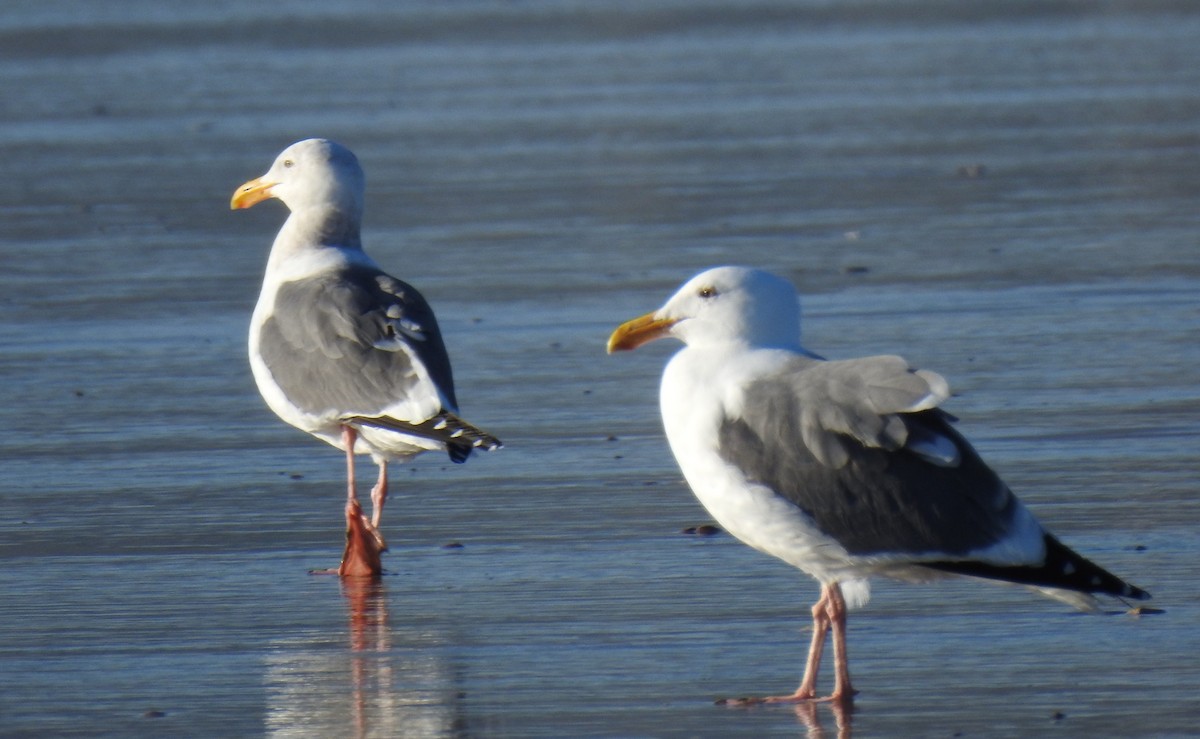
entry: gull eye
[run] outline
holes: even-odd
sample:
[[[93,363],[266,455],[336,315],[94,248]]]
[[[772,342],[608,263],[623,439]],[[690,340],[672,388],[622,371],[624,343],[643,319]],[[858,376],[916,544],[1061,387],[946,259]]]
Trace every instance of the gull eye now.
[[[294,161],[290,159],[288,159],[283,162],[283,166],[286,168],[290,168],[294,166]]]
[[[710,286],[706,286],[699,289],[698,294],[699,297],[706,300],[717,296],[718,292],[715,287]]]

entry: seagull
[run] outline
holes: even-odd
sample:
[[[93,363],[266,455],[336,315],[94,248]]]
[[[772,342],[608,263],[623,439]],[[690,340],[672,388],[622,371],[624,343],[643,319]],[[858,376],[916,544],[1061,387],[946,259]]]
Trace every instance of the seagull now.
[[[735,703],[834,701],[847,704],[853,697],[846,650],[846,611],[869,600],[869,578],[876,575],[917,582],[958,575],[1022,584],[1081,608],[1095,608],[1095,594],[1142,600],[1151,597],[1072,551],[1044,529],[952,424],[955,419],[939,407],[951,395],[947,381],[935,372],[911,368],[901,356],[876,356],[829,362],[801,347],[799,302],[791,282],[765,271],[742,267],[720,267],[703,272],[684,284],[659,310],[620,325],[609,338],[608,351],[632,350],[653,340],[672,336],[686,345],[669,360],[661,381],[661,410],[669,445],[691,489],[710,514],[736,538],[809,574],[821,584],[820,597],[812,609],[813,633],[803,678],[795,694],[739,700]],[[815,683],[827,635],[831,629],[835,663],[833,692],[818,700]]]
[[[273,244],[250,327],[249,356],[255,381],[266,403],[282,420],[346,452],[347,472],[347,545],[337,573],[343,576],[376,576],[382,573],[380,554],[387,547],[378,527],[388,492],[388,462],[404,462],[425,451],[444,451],[454,463],[463,463],[475,449],[496,450],[502,442],[459,417],[449,358],[431,307],[413,287],[383,271],[363,250],[360,233],[366,179],[355,155],[346,147],[327,139],[298,141],[279,154],[267,173],[236,188],[230,208],[243,210],[271,197],[282,201],[290,211]],[[356,497],[354,454],[369,454],[378,466],[378,479],[371,491],[373,514],[368,520]]]

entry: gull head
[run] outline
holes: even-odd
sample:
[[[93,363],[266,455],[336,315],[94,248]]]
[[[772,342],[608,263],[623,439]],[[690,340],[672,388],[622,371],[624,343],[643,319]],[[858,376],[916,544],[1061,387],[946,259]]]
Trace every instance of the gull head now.
[[[300,141],[282,150],[266,174],[245,183],[236,189],[231,201],[231,209],[244,209],[270,198],[279,199],[294,213],[315,209],[331,209],[348,216],[356,223],[361,218],[365,177],[356,157],[348,148],[327,139],[312,138]]]
[[[673,336],[691,347],[736,347],[799,349],[800,314],[797,294],[790,281],[768,272],[744,267],[718,267],[698,274],[686,283],[658,310],[622,324],[612,334],[608,343],[608,352],[634,349],[653,340]]]

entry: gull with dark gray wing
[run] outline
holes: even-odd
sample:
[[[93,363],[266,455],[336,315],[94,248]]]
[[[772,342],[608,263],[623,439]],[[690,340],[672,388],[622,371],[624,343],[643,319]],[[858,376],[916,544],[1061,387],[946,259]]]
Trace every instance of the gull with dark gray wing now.
[[[1022,584],[1081,608],[1095,608],[1094,594],[1141,600],[1150,596],[1067,548],[1047,531],[952,426],[954,419],[939,407],[950,395],[948,383],[937,373],[912,368],[897,355],[828,362],[801,347],[798,299],[789,281],[762,271],[735,266],[708,270],[685,284],[660,310],[621,325],[610,337],[608,351],[629,350],[658,338],[675,337],[686,345],[668,362],[661,384],[661,409],[669,444],[692,490],[715,519],[735,537],[812,575],[821,585],[821,595],[813,609],[813,634],[803,680],[794,694],[736,701],[740,703],[816,701],[816,679],[827,634],[832,631],[836,685],[826,700],[849,701],[855,693],[849,677],[845,629],[847,609],[867,603],[870,576],[878,575],[916,582],[957,574]]]
[[[280,199],[291,211],[274,242],[250,329],[250,362],[258,386],[269,407],[286,422],[345,451],[347,467],[347,543],[338,575],[379,575],[382,571],[380,555],[387,548],[378,527],[388,491],[388,463],[407,460],[424,451],[443,451],[456,463],[464,462],[474,450],[499,448],[499,440],[459,418],[450,363],[432,308],[413,287],[383,272],[362,249],[360,227],[363,209],[364,174],[352,151],[326,139],[308,139],[289,146],[279,155],[267,173],[237,188],[230,204],[233,209],[248,208],[268,198]],[[372,492],[373,514],[368,520],[357,501],[353,455],[371,454],[380,472]]]

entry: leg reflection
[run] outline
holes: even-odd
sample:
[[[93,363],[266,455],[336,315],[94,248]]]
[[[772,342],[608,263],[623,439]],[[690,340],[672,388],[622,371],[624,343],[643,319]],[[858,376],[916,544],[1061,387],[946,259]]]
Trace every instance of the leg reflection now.
[[[839,701],[819,702],[808,701],[791,704],[793,709],[801,724],[805,727],[807,739],[826,739],[829,735],[821,722],[820,711],[827,709],[832,712],[835,722],[837,739],[849,739],[852,735],[852,722],[853,704]]]
[[[381,675],[373,675],[369,672],[373,666],[382,671],[388,670],[386,661],[377,659],[363,652],[386,652],[390,647],[390,631],[388,627],[386,591],[381,579],[372,577],[353,577],[340,579],[342,593],[347,603],[349,614],[349,643],[351,651],[352,729],[355,737],[365,737],[368,733],[368,699],[372,684],[386,685],[390,682]]]
[[[461,674],[448,660],[452,638],[441,624],[431,623],[427,615],[430,605],[415,595],[388,593],[389,578],[344,578],[338,581],[338,590],[320,585],[334,580],[311,581],[313,606],[297,616],[288,635],[272,642],[264,657],[265,735],[271,737],[317,736],[342,737],[453,737],[459,725],[464,725]],[[329,628],[330,607],[336,620],[345,617],[345,627]],[[310,613],[326,615],[320,621],[307,621]]]

